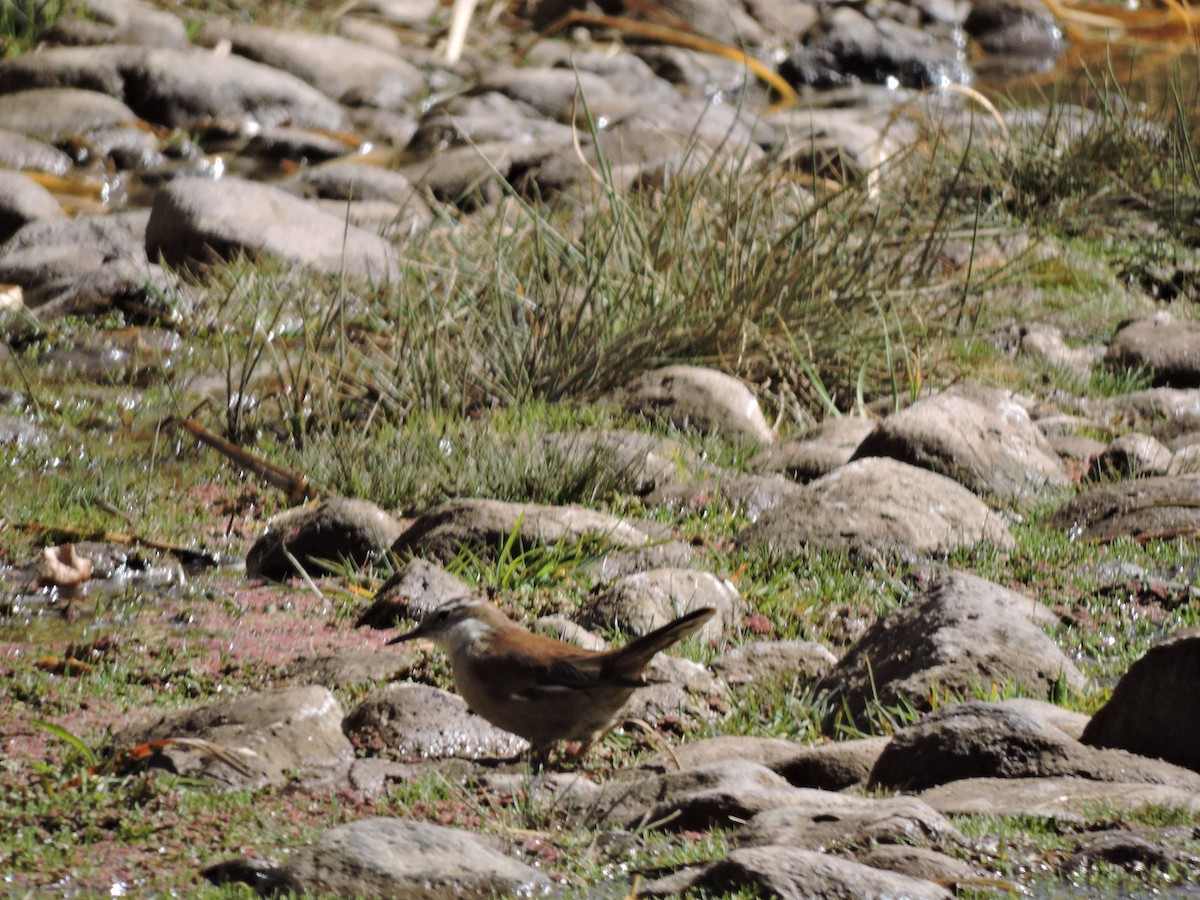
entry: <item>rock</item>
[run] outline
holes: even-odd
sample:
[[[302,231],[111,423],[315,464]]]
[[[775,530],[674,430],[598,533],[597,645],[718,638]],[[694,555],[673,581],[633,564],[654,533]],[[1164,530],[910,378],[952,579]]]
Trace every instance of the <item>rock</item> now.
[[[639,896],[656,897],[680,896],[686,891],[703,890],[719,894],[747,890],[767,896],[785,898],[899,897],[915,900],[953,897],[948,891],[937,885],[827,854],[781,846],[764,846],[736,850],[721,860],[685,870],[647,883],[640,889]]]
[[[544,874],[487,845],[484,841],[460,829],[395,818],[367,818],[342,825],[325,832],[316,842],[301,848],[292,855],[269,877],[266,892],[352,896],[399,896],[427,900],[444,897],[536,896],[548,892],[552,884]]]
[[[335,100],[348,106],[366,106],[404,110],[426,89],[425,80],[420,70],[399,55],[338,36],[219,20],[209,20],[196,40],[209,46],[223,40],[229,41],[235,53],[275,69],[290,73]]]
[[[756,472],[780,472],[797,481],[810,482],[849,462],[858,446],[875,429],[875,423],[865,418],[856,416],[844,416],[829,419],[816,428],[807,432],[801,437],[780,442],[763,450],[749,461],[749,467]]]
[[[686,563],[691,557],[690,548],[678,542],[666,541],[664,531],[654,523],[630,521],[580,507],[561,507],[511,503],[494,500],[459,499],[449,501],[423,513],[397,540],[391,549],[398,555],[413,554],[448,563],[465,547],[489,557],[498,552],[515,534],[519,546],[528,548],[595,540],[608,549],[597,574],[602,578],[651,567]]]
[[[280,674],[283,678],[294,679],[304,684],[317,684],[333,689],[372,683],[395,681],[409,676],[414,668],[417,653],[408,647],[397,647],[390,651],[352,650],[323,656],[298,659],[284,666]]]
[[[823,15],[804,39],[804,44],[792,52],[780,67],[779,73],[792,84],[824,88],[850,85],[862,82],[884,84],[891,80],[905,87],[930,88],[945,81],[962,82],[971,80],[947,35],[939,37],[930,29],[919,29],[888,18],[870,19],[856,9],[849,7],[835,7]]]
[[[834,709],[823,724],[828,732],[843,721],[863,727],[875,710],[902,705],[921,711],[931,709],[935,698],[945,694],[969,697],[974,689],[1003,685],[1014,685],[1036,696],[1049,697],[1058,685],[1081,691],[1086,679],[1031,618],[1045,617],[1049,612],[1037,602],[988,581],[966,573],[947,571],[939,573],[923,594],[899,610],[877,621],[816,687]]]
[[[379,588],[369,608],[360,615],[355,627],[367,626],[378,629],[395,628],[398,620],[418,621],[438,607],[453,600],[470,596],[473,592],[472,586],[432,562],[416,557],[407,561]]]
[[[105,94],[89,90],[51,87],[18,91],[4,91],[0,97],[0,120],[7,129],[29,136],[55,141],[70,139],[94,129],[137,118],[136,114],[125,104]]]
[[[91,127],[136,117],[172,127],[186,127],[202,119],[223,119],[266,127],[287,121],[293,126],[334,131],[345,130],[348,120],[338,104],[292,75],[236,56],[222,56],[196,49],[150,48],[127,46],[51,48],[0,62],[0,91],[11,96],[0,98],[0,119],[12,130],[45,134],[45,111],[37,110],[31,88],[84,88],[124,100],[132,106],[134,113],[117,114],[123,103],[103,109],[95,99],[88,108],[82,104],[84,92],[75,92],[76,115],[83,123],[56,135],[66,137]],[[34,128],[25,128],[25,119],[11,119],[9,104],[14,91],[20,91]],[[68,95],[42,95],[36,99],[63,107]],[[62,126],[62,113],[49,119]],[[101,121],[87,121],[103,113]]]
[[[36,182],[20,173],[0,170],[0,241],[6,241],[28,222],[46,219],[63,218],[64,214],[59,204],[52,194]]]
[[[1048,8],[1035,0],[972,0],[969,12],[963,24],[964,29],[985,53],[999,56],[1035,59],[1044,64],[1053,62],[1066,48],[1066,42],[1061,28]]]
[[[1098,750],[1080,743],[1053,726],[1002,704],[973,701],[944,708],[925,716],[920,722],[898,731],[878,759],[871,775],[870,785],[877,788],[917,791],[966,778],[1031,778],[1061,776],[1081,776],[1099,781],[1162,784],[1193,792],[1200,789],[1200,776],[1186,769],[1118,750]]]
[[[788,804],[757,813],[735,836],[740,846],[779,845],[814,851],[875,844],[923,844],[931,842],[941,845],[965,844],[965,839],[949,821],[923,801],[910,797],[890,797],[870,798],[822,790],[796,789]]]
[[[704,829],[741,823],[756,813],[786,804],[799,793],[782,778],[763,766],[740,760],[728,760],[708,764],[680,772],[668,772],[660,776],[648,776],[637,769],[631,779],[617,779],[607,784],[601,799],[597,801],[597,820],[607,825],[637,827],[649,823],[661,823],[672,830]]]
[[[920,798],[945,815],[1009,816],[1083,823],[1095,818],[1098,810],[1103,810],[1102,817],[1107,822],[1112,815],[1131,815],[1148,807],[1178,810],[1193,816],[1200,813],[1200,792],[1175,785],[1097,781],[1087,777],[1060,776],[1040,778],[972,778],[955,781],[921,792]]]
[[[1186,421],[1196,421],[1200,416],[1200,390],[1158,387],[1112,397],[1086,399],[1080,402],[1081,410],[1086,415],[1121,424],[1125,430],[1151,427],[1156,437],[1166,439],[1159,429],[1163,423]]]
[[[873,867],[887,870],[919,880],[933,882],[952,889],[960,887],[966,888],[978,883],[985,877],[984,873],[969,864],[948,855],[930,849],[899,844],[885,844],[870,847],[855,854],[855,859],[859,862]]]
[[[645,374],[624,388],[620,399],[627,408],[643,415],[660,415],[677,428],[720,432],[767,444],[772,442],[773,434],[763,415],[755,397],[743,383],[732,377],[716,371],[692,366],[668,366]]]
[[[771,767],[776,761],[788,759],[797,752],[798,745],[790,741],[772,738],[758,738],[739,735],[728,735],[686,742],[672,749],[670,753],[660,752],[644,760],[639,764],[638,769],[661,775],[671,771],[684,771],[703,767],[713,763],[732,761],[741,761]]]
[[[341,273],[382,282],[394,278],[399,264],[392,244],[376,235],[348,224],[342,219],[273,186],[229,177],[220,179],[184,178],[170,183],[156,195],[146,231],[146,253],[176,266],[234,256],[239,253],[276,255],[288,263],[307,266],[331,274]]]
[[[325,687],[305,686],[244,695],[232,701],[159,716],[157,721],[125,731],[117,740],[122,747],[165,738],[194,737],[217,743],[250,772],[244,775],[211,754],[183,745],[169,746],[160,753],[175,772],[186,777],[204,778],[223,786],[239,788],[290,783],[323,784],[343,779],[353,759],[353,748],[342,731],[343,711],[334,696]]]
[[[1172,463],[1172,453],[1167,447],[1150,435],[1131,433],[1118,438],[1108,444],[1093,460],[1089,473],[1089,478],[1121,478],[1166,475]]]
[[[73,166],[72,160],[66,153],[47,143],[14,131],[0,129],[0,166],[15,170],[33,170],[60,176],[65,175]],[[4,101],[0,97],[0,105]]]
[[[711,476],[692,481],[681,481],[660,485],[643,498],[647,507],[666,507],[676,510],[693,510],[701,512],[715,502],[722,507],[741,514],[751,521],[755,521],[765,512],[802,493],[801,487],[782,475],[743,475],[730,473]]]
[[[425,110],[418,126],[406,148],[406,155],[416,159],[428,159],[450,148],[500,144],[534,144],[549,148],[569,146],[572,140],[571,126],[531,115],[529,108],[498,92],[492,91],[456,97]]]
[[[814,641],[788,640],[784,641],[752,641],[728,651],[715,658],[710,665],[731,686],[747,684],[788,684],[795,690],[802,689],[823,676],[838,660],[827,647]]]
[[[141,0],[88,0],[77,5],[85,9],[85,16],[64,15],[40,36],[40,40],[58,44],[79,45],[139,44],[149,46],[178,48],[187,45],[188,39],[185,24],[182,18]]]
[[[783,132],[778,160],[790,169],[828,173],[838,178],[867,177],[912,145],[920,137],[903,126],[894,128],[890,117],[859,108],[839,109],[801,108],[782,112],[771,119]]]
[[[568,69],[531,68],[494,65],[481,72],[480,90],[493,91],[546,118],[569,124],[575,111],[580,108],[579,95],[584,96],[589,104],[600,103],[614,96],[614,90],[605,79],[585,71],[573,71]]]
[[[583,625],[592,628],[613,628],[635,635],[644,635],[691,611],[705,607],[715,608],[718,612],[695,635],[701,642],[715,642],[726,636],[739,622],[746,608],[735,587],[727,580],[717,578],[714,574],[688,569],[663,568],[627,575],[593,596],[581,619]]]
[[[869,737],[861,739],[831,742],[796,748],[789,757],[768,763],[769,768],[782,776],[793,786],[831,791],[840,791],[857,786],[865,786],[877,760],[891,738],[885,737]]]
[[[737,545],[742,549],[762,548],[778,554],[796,555],[808,548],[907,558],[943,554],[985,542],[1005,551],[1013,546],[1013,539],[1001,519],[969,491],[943,476],[889,459],[871,458],[854,461],[808,485],[808,493],[788,500],[763,515],[737,537]]]
[[[1191,882],[1200,874],[1200,857],[1178,845],[1194,847],[1194,834],[1192,829],[1145,829],[1142,834],[1125,830],[1104,831],[1080,838],[1060,866],[1063,871],[1072,873],[1090,870],[1101,864],[1119,867],[1133,873],[1142,874],[1149,870],[1157,870],[1175,879],[1182,871]]]
[[[182,349],[183,339],[176,333],[160,329],[140,328],[82,331],[77,338],[68,338],[50,346],[39,358],[39,372],[44,379],[75,377],[103,384],[144,384],[161,379],[165,371],[171,367],[173,357]]]
[[[1200,474],[1182,474],[1175,476],[1162,476],[1098,485],[1087,490],[1062,505],[1046,519],[1046,525],[1071,532],[1072,536],[1087,541],[1110,541],[1142,534],[1168,539],[1180,534],[1193,534],[1200,526]]]
[[[971,386],[949,391],[920,401],[884,420],[859,446],[854,458],[889,457],[945,475],[980,495],[995,495],[1007,501],[1030,501],[1042,495],[1046,489],[1064,487],[1070,482],[1063,465],[1024,409],[1006,392]]]
[[[346,563],[355,567],[361,567],[384,554],[402,530],[400,524],[370,501],[342,498],[330,498],[317,505],[294,508],[274,517],[247,554],[246,569],[248,576],[281,579],[296,575],[295,564],[303,566],[310,574],[326,574],[329,570],[326,563]]]
[[[1083,743],[1094,747],[1117,748],[1166,761],[1200,772],[1200,747],[1197,743],[1195,729],[1200,720],[1200,694],[1194,688],[1200,681],[1200,630],[1188,629],[1170,636],[1153,647],[1121,677],[1107,703],[1092,717],[1081,737]]]
[[[1149,370],[1156,387],[1200,388],[1200,323],[1189,321],[1179,321],[1163,310],[1151,316],[1122,323],[1108,346],[1105,356],[1106,365],[1117,370],[1140,368]]]
[[[703,666],[683,657],[660,653],[652,661],[644,676],[650,685],[636,691],[621,712],[623,718],[645,722],[659,727],[680,725],[686,723],[701,724],[712,721],[720,711],[728,710],[728,688]]]
[[[456,695],[421,684],[396,682],[373,691],[346,717],[345,732],[356,747],[402,759],[442,758],[451,757],[466,759],[509,759],[525,751],[528,745],[524,740],[491,724],[468,709],[466,702]]]
[[[1097,345],[1075,348],[1069,346],[1065,343],[1061,330],[1055,327],[1042,324],[1024,326],[1021,331],[1019,350],[1022,355],[1056,368],[1068,371],[1085,377],[1103,355],[1104,349]],[[987,3],[1005,4],[1011,0],[983,0],[976,3],[974,10]],[[1046,13],[1046,8],[1042,6],[1042,11]]]
[[[411,234],[428,226],[433,220],[433,213],[418,190],[400,173],[370,165],[345,161],[336,161],[323,165],[308,167],[279,185],[308,197],[337,201],[342,216],[347,214],[347,202],[377,201],[384,204],[386,219],[391,227]],[[337,214],[338,210],[330,207],[329,212]],[[354,216],[354,208],[348,211]]]

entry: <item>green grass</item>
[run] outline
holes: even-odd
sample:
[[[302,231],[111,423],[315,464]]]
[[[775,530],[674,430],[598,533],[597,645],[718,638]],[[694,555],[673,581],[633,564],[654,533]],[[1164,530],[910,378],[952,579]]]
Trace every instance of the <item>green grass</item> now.
[[[1194,151],[1178,110],[1150,110],[1152,129],[1113,106],[1099,111],[1078,142],[1062,143],[1054,126],[1018,130],[1013,142],[937,134],[866,179],[813,184],[803,160],[735,175],[713,164],[656,188],[622,194],[605,182],[575,206],[547,205],[514,190],[493,208],[411,240],[395,284],[359,284],[241,258],[195,278],[196,303],[173,314],[184,345],[149,386],[125,376],[95,382],[37,377],[44,354],[100,330],[137,325],[116,314],[100,323],[65,321],[24,336],[0,362],[0,382],[25,394],[0,410],[36,423],[50,443],[6,448],[0,487],[0,562],[21,565],[59,537],[56,526],[131,532],[239,556],[283,499],[170,424],[186,414],[332,493],[364,497],[406,515],[459,495],[584,506],[662,523],[695,547],[701,567],[734,581],[755,617],[727,641],[809,639],[843,653],[871,622],[911,600],[913,566],[816,551],[788,557],[732,549],[748,519],[715,500],[679,511],[646,508],[630,473],[605,455],[531,450],[554,433],[627,428],[676,442],[679,477],[699,481],[708,465],[744,474],[756,448],[717,434],[685,434],[611,404],[609,392],[637,374],[673,361],[713,366],[746,379],[786,438],[816,418],[862,406],[887,412],[928,390],[967,378],[1047,396],[1118,396],[1148,385],[1144,371],[1056,371],[1011,353],[1011,328],[1027,321],[1059,325],[1071,345],[1106,341],[1119,320],[1168,302],[1188,316],[1194,284],[1159,302],[1145,293],[1195,253],[1198,196]],[[17,888],[91,883],[110,855],[127,852],[157,892],[235,898],[245,891],[199,884],[198,869],[248,848],[277,856],[339,823],[368,815],[411,815],[499,835],[536,830],[547,869],[565,879],[567,896],[721,855],[732,846],[727,832],[609,834],[567,820],[562,810],[527,794],[501,805],[456,778],[434,774],[391,785],[384,796],[369,799],[291,788],[221,794],[158,773],[94,777],[71,789],[69,779],[115,747],[111,723],[141,709],[180,709],[280,683],[272,665],[202,648],[215,612],[232,628],[248,628],[260,600],[237,573],[214,571],[159,585],[139,578],[94,592],[60,616],[28,617],[29,585],[12,585],[0,637],[26,646],[0,668],[0,706],[11,734],[41,748],[0,763],[0,822],[15,823],[0,869],[37,873]],[[1114,680],[1160,636],[1196,623],[1194,545],[1188,540],[1081,544],[1043,524],[1058,496],[1025,512],[1013,552],[963,551],[947,560],[1050,605],[1064,620],[1049,633],[1094,681],[1085,695],[1055,698],[1086,713],[1103,704]],[[540,548],[507,540],[488,551],[463,552],[450,567],[524,617],[579,610],[596,584],[586,568],[598,549],[587,541]],[[740,734],[815,743],[828,710],[810,683],[784,678],[735,692],[712,722],[686,724],[672,742]],[[974,837],[1000,836],[988,865],[1025,886],[1055,888],[1056,876],[1029,863],[1060,851],[1071,837],[1039,821],[963,817],[958,825]],[[323,603],[292,587],[270,587],[275,614],[323,631],[346,631],[366,602],[344,589],[370,577],[342,572],[321,581]],[[633,730],[611,736],[584,771],[600,779],[658,749]],[[844,726],[838,737],[890,733],[916,719],[912,707],[897,703]],[[1169,879],[1096,869],[1081,888],[1168,887]],[[68,676],[37,663],[73,641],[93,667]],[[936,704],[1012,696],[1012,685],[978,684],[963,698],[939,694]],[[1194,825],[1194,817],[1147,809],[1133,824]],[[1162,595],[1113,568],[1125,563],[1170,586]],[[971,245],[972,266],[959,266],[943,251],[956,241]],[[444,657],[419,669],[428,680],[450,684]],[[674,651],[705,661],[721,649],[691,642]],[[254,10],[214,1],[204,8],[249,20]],[[14,19],[0,17],[0,35],[27,42]],[[72,739],[39,731],[33,719],[56,722]],[[338,689],[347,707],[369,686]],[[1089,818],[1110,824],[1116,814],[1098,807]]]

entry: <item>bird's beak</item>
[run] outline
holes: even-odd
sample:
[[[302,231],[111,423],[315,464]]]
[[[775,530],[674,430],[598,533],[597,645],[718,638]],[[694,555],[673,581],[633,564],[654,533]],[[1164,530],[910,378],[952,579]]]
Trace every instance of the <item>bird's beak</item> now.
[[[422,625],[418,625],[415,629],[395,637],[387,641],[385,645],[392,645],[420,638],[425,635],[425,631]]]

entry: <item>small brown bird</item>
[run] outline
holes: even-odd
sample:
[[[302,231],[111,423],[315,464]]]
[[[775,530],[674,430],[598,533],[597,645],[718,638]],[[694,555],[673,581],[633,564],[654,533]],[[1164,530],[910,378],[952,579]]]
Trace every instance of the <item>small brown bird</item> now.
[[[648,685],[642,676],[655,653],[696,632],[716,611],[702,607],[617,649],[597,652],[533,633],[512,622],[494,604],[476,597],[448,602],[429,614],[416,629],[390,640],[389,644],[426,637],[450,655],[456,687],[473,711],[496,726],[529,740],[535,758],[543,758],[556,741],[582,741],[577,756],[582,756],[592,743],[604,736],[635,689]]]

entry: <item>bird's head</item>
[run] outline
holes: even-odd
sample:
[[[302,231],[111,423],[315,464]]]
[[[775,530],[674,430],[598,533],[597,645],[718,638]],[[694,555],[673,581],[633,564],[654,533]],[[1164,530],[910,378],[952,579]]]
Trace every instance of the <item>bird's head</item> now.
[[[427,614],[415,629],[391,639],[386,643],[393,644],[423,638],[430,640],[440,648],[452,654],[458,650],[486,638],[496,629],[510,623],[501,611],[490,602],[478,597],[468,597],[447,602]]]

